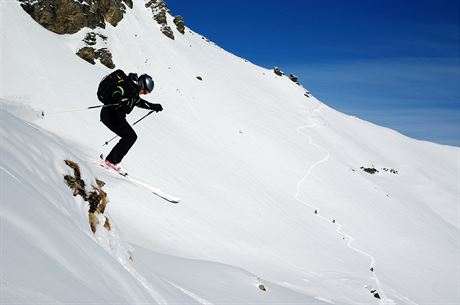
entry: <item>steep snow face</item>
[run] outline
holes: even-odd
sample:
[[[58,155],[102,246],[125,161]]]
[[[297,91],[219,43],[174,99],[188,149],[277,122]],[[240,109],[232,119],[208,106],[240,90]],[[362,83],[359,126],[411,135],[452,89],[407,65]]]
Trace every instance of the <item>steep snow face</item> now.
[[[11,115],[2,109],[0,113],[1,155],[0,173],[1,177],[1,258],[2,304],[19,303],[27,304],[48,303],[62,304],[77,303],[125,303],[148,302],[152,299],[142,285],[134,280],[130,273],[97,243],[88,226],[87,206],[80,200],[74,200],[63,181],[63,176],[69,172],[62,160],[69,158],[79,160],[60,139]],[[82,168],[82,174],[92,173],[86,168]]]
[[[274,283],[269,283],[271,291],[267,297],[257,288],[261,283],[257,276],[237,268],[216,263],[175,258],[144,249],[135,250],[123,241],[116,223],[112,222],[112,228],[109,232],[100,226],[94,236],[88,224],[88,207],[83,200],[72,196],[63,179],[64,174],[72,174],[62,160],[69,159],[78,163],[85,182],[93,185],[95,176],[102,177],[108,184],[127,183],[103,171],[98,173],[96,168],[78,157],[72,144],[1,109],[0,114],[1,156],[0,170],[1,192],[1,304],[164,304],[212,304],[208,299],[222,303],[229,300],[263,305],[267,300],[278,302],[319,304],[323,303],[311,297],[291,291]],[[128,191],[136,192],[128,184],[124,184]],[[205,291],[199,294],[193,293],[196,289]],[[238,296],[233,296],[231,291],[236,292]]]
[[[215,304],[226,303],[294,303],[331,302],[341,304],[393,304],[458,303],[459,272],[459,149],[410,139],[392,131],[337,112],[314,98],[305,98],[304,89],[287,79],[230,54],[187,29],[185,35],[175,32],[175,42],[164,36],[141,1],[137,1],[116,28],[100,29],[118,67],[128,71],[151,74],[156,82],[155,90],[146,100],[162,103],[165,111],[150,116],[135,127],[139,138],[123,162],[132,176],[183,199],[179,205],[172,205],[153,195],[145,189],[108,174],[94,164],[99,154],[108,152],[110,148],[101,145],[113,135],[101,124],[97,110],[74,111],[98,103],[95,93],[99,80],[110,71],[101,65],[92,66],[73,55],[87,32],[60,36],[42,29],[13,1],[1,2],[2,42],[2,68],[0,94],[2,108],[21,119],[2,113],[2,226],[2,266],[13,264],[0,275],[10,301],[22,301],[18,295],[24,290],[32,295],[25,301],[48,300],[85,302],[90,299],[106,303],[165,302]],[[90,177],[102,177],[110,200],[108,211],[120,234],[112,244],[120,245],[121,251],[103,251],[108,243],[92,237],[85,219],[84,207],[75,203],[61,180],[65,169],[62,160],[70,155],[81,163]],[[85,273],[86,256],[96,255],[110,271],[94,266],[94,273],[109,285],[100,289],[89,290],[95,280],[80,276],[78,283],[60,279]],[[45,249],[62,249],[61,244],[69,244],[74,262],[71,268]],[[57,217],[66,229],[58,232],[51,227],[52,216],[38,226],[32,216],[42,211]],[[58,271],[49,273],[49,285],[60,283],[67,289],[53,290],[40,281],[44,261]],[[19,252],[33,247],[45,253],[26,265],[26,256],[13,263]],[[29,230],[48,239],[16,238],[23,230]],[[120,258],[131,247],[134,263],[119,263]],[[127,118],[132,122],[144,114],[144,110],[136,110]],[[129,293],[123,294],[119,280],[127,282]],[[19,180],[31,186],[19,193]],[[364,172],[361,167],[378,169],[375,175]],[[88,287],[82,295],[74,293],[80,286]],[[49,192],[39,192],[35,185],[41,185]],[[256,287],[263,282],[267,291],[263,292]],[[42,200],[38,193],[53,194]],[[40,133],[30,126],[30,122],[39,126]],[[372,295],[375,289],[379,293],[380,301]],[[42,128],[53,134],[44,137]],[[71,207],[81,210],[62,213]],[[30,158],[40,165],[30,166]]]

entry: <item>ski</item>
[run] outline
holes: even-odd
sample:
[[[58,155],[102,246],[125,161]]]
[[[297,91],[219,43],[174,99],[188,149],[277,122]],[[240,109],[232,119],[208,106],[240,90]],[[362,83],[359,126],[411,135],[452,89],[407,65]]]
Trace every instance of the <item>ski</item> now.
[[[151,192],[155,195],[171,203],[178,204],[181,200],[181,198],[167,194],[158,188],[152,186],[148,184],[133,178],[126,173],[122,173],[118,172],[113,169],[109,168],[106,167],[103,162],[103,158],[101,156],[99,163],[100,166],[109,172],[113,174],[116,174],[124,178],[130,182],[139,186],[143,187]]]
[[[157,188],[156,188],[136,179],[135,179],[130,176],[126,175],[125,178],[131,182],[135,184],[143,187],[149,190],[154,194],[159,197],[169,202],[177,204],[181,201],[181,198],[170,195]]]

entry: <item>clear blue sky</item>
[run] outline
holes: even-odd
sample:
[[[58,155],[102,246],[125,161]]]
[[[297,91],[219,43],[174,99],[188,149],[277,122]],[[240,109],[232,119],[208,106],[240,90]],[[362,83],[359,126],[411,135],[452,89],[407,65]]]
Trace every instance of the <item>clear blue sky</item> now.
[[[284,72],[296,74],[302,84],[321,100],[335,109],[396,130],[411,137],[439,143],[460,146],[460,49],[459,45],[460,11],[460,0],[251,0],[244,1],[224,0],[165,0],[174,15],[182,15],[190,28],[208,38],[225,49],[258,65],[268,68],[279,66]]]

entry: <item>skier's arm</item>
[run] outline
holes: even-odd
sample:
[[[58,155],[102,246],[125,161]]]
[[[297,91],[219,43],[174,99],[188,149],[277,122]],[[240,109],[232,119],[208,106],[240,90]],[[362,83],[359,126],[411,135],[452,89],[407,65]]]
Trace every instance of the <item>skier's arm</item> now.
[[[144,109],[152,110],[156,112],[162,111],[163,109],[161,104],[157,104],[151,103],[147,101],[140,98],[139,97],[139,101],[136,104],[136,106]]]

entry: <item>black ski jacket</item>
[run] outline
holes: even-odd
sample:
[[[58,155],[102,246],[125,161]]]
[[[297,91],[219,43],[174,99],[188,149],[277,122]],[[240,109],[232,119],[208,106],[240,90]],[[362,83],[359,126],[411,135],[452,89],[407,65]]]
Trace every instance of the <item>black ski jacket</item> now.
[[[111,95],[112,104],[120,104],[119,106],[115,106],[115,110],[124,114],[128,114],[132,111],[134,107],[138,107],[151,110],[155,110],[155,104],[149,102],[139,97],[139,88],[134,82],[129,79],[125,79],[117,83],[117,86]]]

